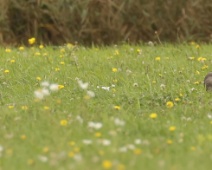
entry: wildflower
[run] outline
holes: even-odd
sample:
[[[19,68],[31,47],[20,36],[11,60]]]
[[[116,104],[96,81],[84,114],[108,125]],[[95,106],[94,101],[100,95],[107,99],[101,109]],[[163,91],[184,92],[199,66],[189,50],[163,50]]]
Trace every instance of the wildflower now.
[[[28,106],[22,106],[21,109],[24,110],[28,110]]]
[[[135,139],[134,143],[137,144],[137,145],[142,143],[141,139]]]
[[[57,72],[60,71],[60,68],[56,67],[58,68],[55,68],[56,73]]]
[[[92,144],[92,140],[86,139],[85,138],[82,142],[87,145],[88,145]]]
[[[119,106],[114,106],[115,111],[116,110],[120,110],[122,108]]]
[[[60,121],[60,125],[63,126],[67,126],[68,122],[68,121],[64,119]]]
[[[188,57],[189,60],[194,60],[196,58],[194,57]]]
[[[207,60],[207,59],[203,57],[199,57],[197,60],[201,62],[203,62]]]
[[[6,47],[5,52],[10,53],[11,51],[11,49],[7,48]]]
[[[65,49],[63,48],[61,48],[60,51],[61,53],[65,53]]]
[[[110,87],[103,87],[105,86],[101,87],[103,90],[109,91],[110,89]],[[98,87],[97,86],[97,88],[98,88]]]
[[[117,50],[115,50],[114,55],[117,55],[115,56],[119,55],[119,51]]]
[[[69,144],[71,146],[75,146],[76,143],[74,141],[70,141]]]
[[[48,153],[49,152],[49,148],[47,147],[45,147],[41,150],[45,153]]]
[[[95,132],[94,136],[97,137],[101,137],[103,135],[99,132]]]
[[[102,123],[98,122],[88,122],[88,127],[91,128],[98,130],[98,129],[102,128],[103,124],[102,126]]]
[[[27,139],[26,138],[26,134],[25,136],[24,134],[19,137],[23,140]]]
[[[42,54],[40,52],[36,52],[35,54],[36,56],[40,56]]]
[[[156,61],[160,61],[162,59],[160,57],[156,57],[155,59]]]
[[[68,156],[72,158],[73,157],[75,156],[75,153],[72,151],[68,153]]]
[[[33,45],[36,41],[37,40],[33,37],[29,39],[28,38],[28,43],[31,45]]]
[[[24,49],[23,45],[22,47],[21,45],[19,48],[20,51],[23,51]]]
[[[64,85],[58,85],[59,90],[60,89],[63,89],[64,87]]]
[[[43,81],[42,83],[41,81],[41,86],[44,87],[48,87],[50,85],[49,82],[45,81]]]
[[[84,90],[87,89],[89,84],[87,83],[88,82],[84,83],[80,80],[76,80],[78,81],[78,85]]]
[[[169,101],[166,103],[166,107],[168,108],[172,108],[174,106],[173,102]]]
[[[44,110],[50,110],[49,106],[44,106]]]
[[[4,70],[4,73],[8,74],[10,71],[8,70]]]
[[[37,82],[38,81],[41,81],[41,77],[36,77]]]
[[[189,148],[193,151],[197,150],[196,149],[196,147],[192,146]]]
[[[39,48],[42,49],[45,47],[41,44],[40,46],[39,44]]]
[[[202,68],[202,70],[208,69],[208,65],[204,65]]]
[[[49,89],[52,91],[58,91],[59,87],[58,88],[58,84],[50,84]]]
[[[104,169],[110,169],[112,166],[112,162],[108,160],[104,160],[102,163],[102,165]]]
[[[16,60],[12,59],[11,58],[10,63],[15,63],[15,61]]]
[[[87,91],[87,95],[92,98],[95,97],[95,93],[92,91]]]
[[[169,132],[170,131],[172,132],[176,130],[176,127],[174,126],[170,126],[169,128]]]
[[[178,98],[175,98],[176,103],[177,102],[180,101],[180,98],[176,97]]]
[[[199,75],[201,73],[199,71],[195,71],[197,72],[195,73]]]
[[[41,100],[46,96],[50,95],[49,90],[44,88],[44,89],[34,91],[34,95],[36,98]]]
[[[39,158],[38,159],[42,162],[47,162],[48,161],[48,157],[41,155],[37,157]]]
[[[115,125],[120,126],[124,126],[125,124],[125,122],[124,121],[119,119],[120,118],[115,118],[114,121]]]
[[[201,82],[197,81],[193,83],[196,85],[199,85],[200,83]]]
[[[100,142],[102,142],[102,145],[107,146],[109,146],[111,143],[111,141],[107,139],[104,139]]]
[[[156,119],[157,118],[157,114],[155,113],[151,113],[149,117],[153,119]]]
[[[14,107],[14,105],[9,105],[8,107],[9,109],[13,109]]]
[[[169,145],[173,143],[174,142],[170,139],[169,138],[166,142],[168,143],[166,144],[170,144]]]
[[[141,149],[137,148],[133,150],[133,153],[136,155],[140,155],[142,153]]]
[[[60,62],[61,65],[65,65],[65,62],[63,61]]]
[[[112,68],[112,72],[117,72],[119,70],[116,68]]]

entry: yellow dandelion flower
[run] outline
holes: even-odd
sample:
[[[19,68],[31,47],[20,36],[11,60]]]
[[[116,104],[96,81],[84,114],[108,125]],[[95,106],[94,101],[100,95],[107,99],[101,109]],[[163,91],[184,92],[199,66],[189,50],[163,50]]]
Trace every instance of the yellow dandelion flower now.
[[[122,108],[119,106],[114,106],[115,111],[116,110],[120,110]]]
[[[176,103],[177,102],[180,101],[180,98],[176,97],[178,98],[175,98]]]
[[[49,152],[49,148],[47,147],[45,147],[42,149],[43,153],[48,153]]]
[[[162,59],[160,57],[156,57],[155,59],[156,61],[160,61]]]
[[[69,144],[71,146],[75,146],[76,143],[74,141],[70,141]]]
[[[171,145],[173,142],[171,139],[168,139],[167,142],[167,144]]]
[[[12,59],[11,58],[10,63],[15,63],[15,61],[16,60]]]
[[[61,65],[65,65],[65,62],[63,61],[60,62]]]
[[[196,149],[196,147],[195,146],[191,146],[190,149],[190,150],[195,151]]]
[[[112,68],[112,72],[117,72],[119,70],[116,68]]]
[[[211,126],[212,125],[212,121],[210,121]]]
[[[58,85],[59,90],[60,89],[63,89],[64,87],[64,85]]]
[[[199,75],[201,73],[198,71],[196,71],[196,74]]]
[[[157,114],[155,113],[151,113],[149,117],[153,119],[156,119],[157,118]]]
[[[35,54],[36,56],[40,56],[42,54],[40,52],[36,52]]]
[[[23,45],[22,47],[21,45],[19,48],[20,51],[23,51],[24,49]]]
[[[36,77],[37,82],[38,81],[41,81],[42,80],[41,77],[37,76],[39,77]]]
[[[48,106],[44,106],[43,109],[46,110],[50,110],[50,107]]]
[[[101,137],[103,135],[99,132],[97,132],[93,135],[96,137]]]
[[[65,53],[65,49],[63,47],[61,50],[60,48],[60,53]]]
[[[9,109],[13,109],[14,107],[14,105],[9,105],[8,107]]]
[[[28,38],[28,43],[31,45],[33,45],[36,41],[37,40],[33,37],[29,39]]]
[[[112,168],[112,162],[108,160],[104,160],[102,163],[102,167],[105,169],[109,169]]]
[[[75,155],[76,154],[72,151],[71,150],[68,154],[68,157],[73,158]]]
[[[6,74],[10,72],[9,70],[4,70],[4,74],[5,72]]]
[[[27,139],[26,138],[26,134],[25,136],[24,134],[19,137],[23,140]]]
[[[156,81],[154,80],[151,82],[154,84],[156,84]]]
[[[207,60],[205,57],[201,57],[197,58],[198,61],[203,62]]]
[[[202,68],[202,70],[208,69],[208,65],[204,65]]]
[[[119,51],[117,50],[115,50],[114,54],[115,56],[119,55]]]
[[[197,44],[195,47],[197,49],[201,48],[199,47],[201,46]]]
[[[24,110],[28,110],[28,106],[24,105],[26,106],[21,106],[21,109]]]
[[[11,49],[10,48],[6,48],[5,51],[5,52],[10,53],[11,51]]]
[[[57,72],[60,71],[60,68],[56,67],[58,68],[55,68],[56,73]]]
[[[137,148],[133,150],[133,153],[136,155],[140,155],[142,152],[142,150],[138,148]]]
[[[67,126],[68,122],[68,121],[64,119],[60,121],[60,125],[63,126]]]
[[[45,47],[41,44],[40,46],[39,44],[39,48],[42,49]]]
[[[172,132],[176,130],[176,127],[174,126],[170,126],[169,128],[169,132],[170,131]]]
[[[196,85],[199,85],[200,83],[201,82],[197,81],[193,83]]]
[[[169,101],[166,103],[166,107],[168,108],[172,108],[174,106],[173,102]]]

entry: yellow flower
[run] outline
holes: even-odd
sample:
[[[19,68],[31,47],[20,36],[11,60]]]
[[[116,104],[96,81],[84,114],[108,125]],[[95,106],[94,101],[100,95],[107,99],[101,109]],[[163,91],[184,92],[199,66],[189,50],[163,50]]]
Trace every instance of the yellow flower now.
[[[193,83],[196,85],[201,84],[199,83],[201,82],[197,81]]]
[[[64,119],[60,121],[60,125],[63,126],[67,126],[68,122],[68,121]]]
[[[135,149],[134,149],[133,153],[136,155],[140,155],[142,153],[141,149],[137,148]]]
[[[60,62],[61,65],[65,65],[65,62],[63,61]]]
[[[33,45],[36,41],[37,40],[33,37],[29,39],[28,38],[28,43],[31,45]]]
[[[10,63],[15,63],[15,61],[16,60],[12,59],[11,58]]]
[[[168,139],[167,141],[167,145],[168,143],[169,145],[173,143],[174,142],[170,139]]]
[[[114,55],[117,55],[115,56],[119,55],[119,51],[117,50],[115,50]]]
[[[6,74],[10,72],[9,70],[4,70],[4,74],[5,72]]]
[[[172,132],[176,130],[176,127],[174,126],[170,126],[169,128],[169,132],[170,131]]]
[[[166,107],[168,108],[172,108],[174,106],[173,102],[169,101],[166,103]]]
[[[19,137],[23,140],[27,139],[26,138],[26,134],[25,136],[24,134]]]
[[[19,48],[20,51],[23,51],[24,49],[23,45],[22,47],[21,45]]]
[[[177,102],[180,101],[180,98],[176,97],[178,98],[175,98],[176,103]]]
[[[208,69],[208,65],[204,65],[202,68],[202,70]]]
[[[44,106],[44,110],[49,110],[51,109],[47,106]]]
[[[21,109],[24,110],[28,110],[28,106],[22,106]]]
[[[119,70],[116,68],[112,68],[112,72],[117,72]]]
[[[49,152],[49,148],[48,147],[44,147],[42,151],[45,153],[48,153]]]
[[[201,73],[199,71],[195,71],[197,72],[195,73],[199,75]]]
[[[196,147],[192,146],[189,148],[193,151],[197,150],[196,149]]]
[[[149,117],[153,119],[157,118],[157,114],[155,113],[151,113]]]
[[[14,107],[14,105],[9,105],[8,107],[9,109],[13,109]]]
[[[32,159],[28,159],[27,163],[28,165],[32,165],[36,162]]]
[[[103,135],[99,132],[97,132],[93,135],[96,137],[101,137]]]
[[[114,106],[115,111],[116,110],[120,110],[122,108],[119,106]]]
[[[63,48],[61,49],[60,50],[61,53],[65,53],[65,49]]]
[[[69,144],[70,146],[74,146],[76,143],[74,141],[70,141]]]
[[[188,57],[189,60],[194,60],[196,58],[194,57]]]
[[[75,155],[76,154],[72,151],[71,150],[68,154],[69,157],[73,158]]]
[[[203,57],[200,57],[196,59],[199,60],[197,61],[203,62],[207,60],[207,59]]]
[[[41,49],[45,48],[44,47],[42,44],[38,47]]]
[[[40,56],[42,54],[40,52],[36,52],[35,54],[36,56]]]
[[[63,89],[64,87],[64,85],[58,85],[59,90],[60,89]]]
[[[60,68],[56,67],[58,68],[55,68],[56,73],[57,72],[60,71]]]
[[[102,163],[102,165],[104,169],[110,169],[112,166],[112,162],[108,160],[104,160]]]
[[[156,61],[160,61],[162,59],[160,57],[156,57],[155,59]]]
[[[11,51],[11,49],[7,48],[6,47],[5,52],[10,53]]]
[[[37,82],[38,81],[41,81],[41,77],[37,76],[39,77],[36,77]]]

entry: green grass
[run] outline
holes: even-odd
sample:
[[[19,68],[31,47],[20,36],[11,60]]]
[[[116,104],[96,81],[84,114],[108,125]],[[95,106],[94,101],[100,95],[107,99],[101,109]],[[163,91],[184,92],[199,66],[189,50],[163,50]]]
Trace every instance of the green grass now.
[[[24,170],[31,169],[55,169],[62,170],[69,169],[86,170],[113,169],[117,170],[142,169],[166,169],[177,170],[210,169],[212,159],[212,118],[212,102],[211,93],[204,92],[203,79],[207,72],[211,71],[212,56],[211,51],[212,45],[201,45],[199,49],[196,44],[171,45],[166,44],[158,46],[139,45],[135,46],[125,45],[110,47],[93,48],[77,47],[45,47],[41,50],[38,46],[21,50],[12,47],[10,52],[6,52],[4,48],[0,48],[0,168],[9,170],[18,169]],[[42,88],[41,83],[46,81],[60,85],[61,89],[46,96],[41,100],[36,99],[34,92]],[[78,84],[77,78],[89,84],[88,89],[83,90]],[[88,126],[89,122],[99,123],[102,127],[93,128]],[[87,90],[94,92],[96,97],[88,97]],[[171,108],[166,107],[166,102],[171,102],[175,105]],[[151,113],[157,113],[156,119],[150,118]],[[197,61],[203,56],[207,61]],[[168,130],[172,126],[177,128],[173,131]],[[110,87],[109,91],[102,89],[102,87]],[[117,68],[117,72],[112,72],[113,68]],[[90,146],[84,142],[91,142]],[[116,110],[113,106],[118,106]]]

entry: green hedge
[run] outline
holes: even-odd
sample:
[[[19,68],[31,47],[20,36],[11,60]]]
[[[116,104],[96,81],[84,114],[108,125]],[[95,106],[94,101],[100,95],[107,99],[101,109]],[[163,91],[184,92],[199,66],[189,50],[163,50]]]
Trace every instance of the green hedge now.
[[[161,41],[175,42],[190,41],[204,41],[208,42],[212,40],[212,5],[211,0],[150,0],[78,0],[4,0],[0,0],[0,43],[10,43],[14,44],[27,43],[28,37],[36,37],[39,41],[44,43],[59,44],[70,42],[78,42],[84,44],[108,44],[126,41],[135,43],[142,41],[157,41],[159,37]]]

